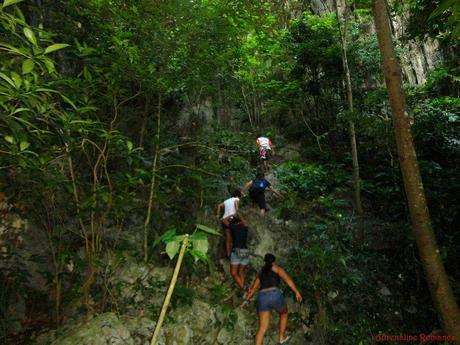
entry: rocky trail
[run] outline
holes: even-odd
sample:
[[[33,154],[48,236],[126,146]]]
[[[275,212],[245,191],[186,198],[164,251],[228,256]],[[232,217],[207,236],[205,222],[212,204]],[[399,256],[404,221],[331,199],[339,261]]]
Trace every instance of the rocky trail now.
[[[98,345],[102,344],[119,345],[148,345],[157,320],[153,316],[161,307],[172,272],[172,266],[156,267],[139,262],[128,252],[117,254],[108,252],[104,258],[106,268],[106,281],[107,291],[116,290],[117,298],[111,298],[115,312],[102,313],[88,320],[69,320],[58,334],[54,330],[36,337],[36,344],[71,345]],[[245,309],[240,309],[243,293],[237,289],[229,273],[229,262],[225,259],[220,259],[207,277],[191,278],[189,284],[192,289],[176,288],[175,294],[188,301],[169,308],[159,339],[159,345],[252,345],[258,322],[255,307],[255,297]],[[250,284],[263,264],[263,256],[269,252],[275,254],[281,264],[288,251],[296,242],[296,229],[301,225],[291,221],[284,221],[276,217],[276,206],[279,201],[267,191],[267,202],[270,210],[264,217],[244,199],[241,214],[248,221],[250,232],[249,237],[252,254],[247,276],[246,287]],[[292,337],[290,345],[308,344],[304,335],[306,331],[311,331],[299,320],[308,320],[309,312],[308,300],[301,305],[294,302],[292,293],[283,286],[290,313],[288,332]],[[265,338],[265,345],[277,345],[278,315],[273,312],[270,328]],[[218,242],[223,240],[210,241],[211,257],[218,257]],[[265,176],[277,190],[278,183],[274,170]],[[208,210],[202,216],[203,225],[209,223],[212,212]],[[193,289],[193,296],[180,296],[185,292]],[[63,311],[70,315],[75,314],[75,310]],[[182,267],[181,275],[187,274]]]

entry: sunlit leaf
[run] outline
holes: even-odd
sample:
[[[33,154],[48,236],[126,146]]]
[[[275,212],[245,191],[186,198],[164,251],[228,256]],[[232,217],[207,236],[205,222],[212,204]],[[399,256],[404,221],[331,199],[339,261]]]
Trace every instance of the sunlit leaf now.
[[[23,151],[27,149],[30,145],[30,143],[26,141],[21,141],[20,144],[20,151]]]
[[[193,245],[193,249],[203,254],[204,255],[206,255],[208,251],[208,240],[206,239],[202,240],[194,240],[192,241]]]
[[[10,136],[5,136],[4,139],[9,143],[13,144],[14,142],[14,138]]]
[[[3,8],[23,1],[24,0],[4,0],[2,7]]]
[[[180,247],[180,243],[175,241],[170,241],[172,242],[168,242],[166,246],[166,252],[170,259],[173,259],[174,257],[178,252]]]
[[[35,64],[33,60],[32,59],[28,59],[24,61],[22,65],[22,74],[27,74],[33,71]]]
[[[47,54],[61,49],[65,48],[69,46],[69,44],[65,44],[59,43],[58,44],[54,44],[49,46],[45,49],[44,54]]]
[[[18,90],[21,87],[23,80],[20,75],[15,72],[11,72],[11,76],[13,81],[14,81],[15,86]]]
[[[33,31],[30,29],[26,27],[23,30],[25,36],[33,45],[37,46],[37,40]]]

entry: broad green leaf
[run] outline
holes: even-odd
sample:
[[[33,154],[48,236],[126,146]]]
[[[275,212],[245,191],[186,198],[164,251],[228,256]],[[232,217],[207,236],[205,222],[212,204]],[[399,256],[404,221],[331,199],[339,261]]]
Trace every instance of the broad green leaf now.
[[[197,229],[201,230],[210,234],[221,236],[221,233],[216,230],[201,224],[196,224]]]
[[[47,54],[61,49],[65,48],[69,46],[69,44],[65,44],[59,43],[58,44],[54,44],[49,46],[45,49],[44,54]]]
[[[200,251],[194,250],[190,250],[188,253],[194,257],[195,261],[196,262],[200,260],[207,261],[208,259],[208,257]]]
[[[24,61],[22,65],[22,74],[27,74],[33,71],[35,64],[33,60],[32,59],[28,59]]]
[[[173,241],[166,244],[166,252],[170,259],[172,260],[174,257],[178,252],[180,247],[180,243],[175,241]]]
[[[133,143],[131,141],[127,141],[127,147],[129,151],[132,151],[133,147]]]
[[[154,241],[153,246],[154,247],[160,243],[161,242],[168,242],[174,240],[176,236],[176,229],[173,228],[167,231],[161,236],[156,240]]]
[[[2,7],[3,8],[23,1],[24,0],[4,0]]]
[[[23,30],[25,36],[33,45],[37,46],[37,40],[33,31],[30,29],[26,27]]]
[[[207,233],[206,233],[202,231],[198,231],[196,232],[190,236],[190,241],[197,240],[207,240]]]
[[[198,252],[204,255],[208,252],[208,241],[206,240],[194,240],[192,241],[193,245],[193,249]]]
[[[21,141],[20,144],[20,151],[23,151],[27,149],[30,145],[30,143],[26,141]]]

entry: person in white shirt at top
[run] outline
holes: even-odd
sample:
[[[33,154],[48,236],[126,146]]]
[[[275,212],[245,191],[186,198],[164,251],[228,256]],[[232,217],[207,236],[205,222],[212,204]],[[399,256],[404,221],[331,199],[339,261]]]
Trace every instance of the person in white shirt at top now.
[[[225,243],[226,257],[230,259],[231,253],[231,248],[232,240],[231,236],[230,223],[233,218],[237,215],[239,207],[239,203],[241,195],[241,193],[239,190],[235,190],[231,195],[231,197],[218,205],[217,210],[217,216],[219,219],[223,208],[224,212],[221,218],[221,222],[222,228],[224,232],[225,238]]]
[[[270,154],[275,154],[274,147],[270,139],[266,137],[260,136],[259,136],[256,141],[259,151],[259,155],[263,165],[264,171],[266,174],[269,170],[269,166],[268,161],[270,157]]]

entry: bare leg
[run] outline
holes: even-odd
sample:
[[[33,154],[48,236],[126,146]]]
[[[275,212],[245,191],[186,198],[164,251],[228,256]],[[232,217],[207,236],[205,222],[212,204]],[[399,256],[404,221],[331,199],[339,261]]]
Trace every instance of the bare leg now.
[[[238,270],[238,274],[243,287],[241,288],[244,288],[245,279],[245,275],[246,271],[245,273],[246,266],[244,265],[239,265]]]
[[[288,312],[286,307],[285,311],[283,311],[279,313],[279,341],[281,342],[285,340],[286,338],[285,332],[287,327],[288,317]]]
[[[225,228],[225,246],[227,258],[229,258],[231,253],[231,243],[232,241],[231,232],[229,228]]]
[[[264,209],[260,209],[260,214],[261,216],[265,216],[266,210]]]
[[[233,279],[236,283],[241,289],[244,289],[244,281],[243,283],[238,273],[239,269],[239,265],[231,265],[230,268],[231,275]]]
[[[264,168],[265,173],[268,173],[269,171],[269,169],[268,160],[264,160],[263,162]]]
[[[255,345],[263,345],[263,342],[264,336],[268,328],[270,320],[270,312],[268,311],[263,311],[265,312],[260,312],[258,313],[259,317],[259,328],[256,334],[255,341]]]

